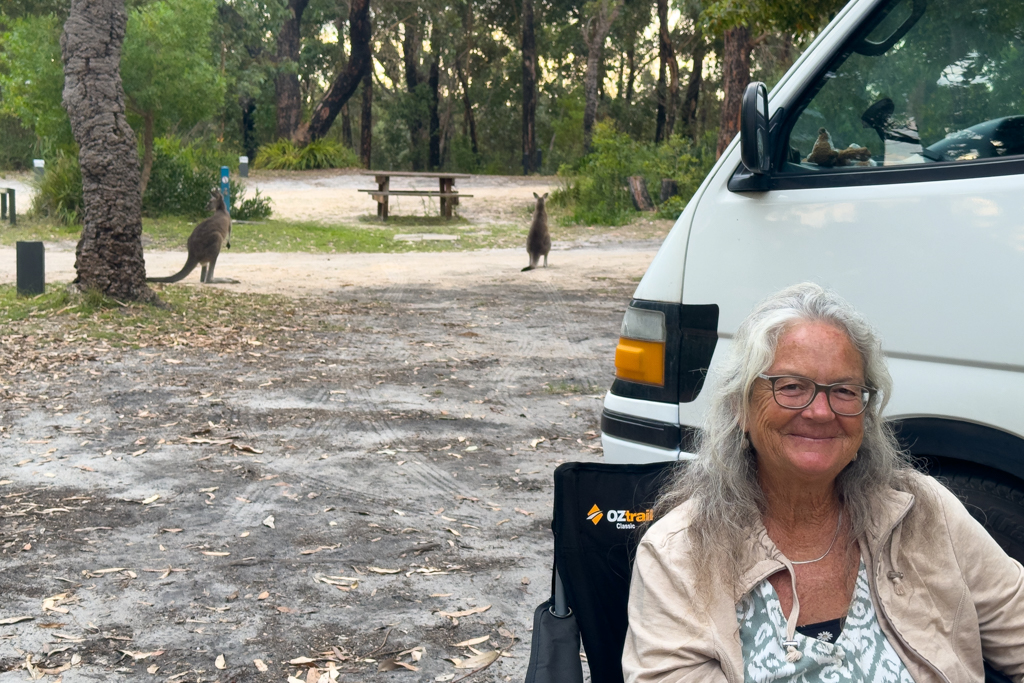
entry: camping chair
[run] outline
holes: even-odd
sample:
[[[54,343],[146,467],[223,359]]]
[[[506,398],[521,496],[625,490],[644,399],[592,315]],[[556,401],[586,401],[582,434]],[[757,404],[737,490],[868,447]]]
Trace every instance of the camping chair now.
[[[560,465],[554,472],[554,502],[552,528],[554,533],[555,561],[552,583],[552,596],[535,609],[530,661],[525,683],[584,683],[579,649],[581,641],[586,654],[592,683],[623,683],[621,658],[628,622],[627,607],[633,557],[659,489],[678,463],[666,462],[637,465],[617,465],[575,462]],[[1010,679],[985,663],[986,683],[1011,683]]]

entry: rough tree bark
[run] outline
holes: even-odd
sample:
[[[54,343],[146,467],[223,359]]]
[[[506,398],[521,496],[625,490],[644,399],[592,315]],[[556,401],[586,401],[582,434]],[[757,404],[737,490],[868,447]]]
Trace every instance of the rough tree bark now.
[[[697,131],[696,120],[698,100],[702,82],[702,70],[703,62],[706,52],[706,47],[703,34],[699,22],[695,21],[694,46],[691,53],[693,66],[689,76],[686,91],[681,109],[681,115],[686,129],[685,133],[696,141]]]
[[[430,170],[438,170],[441,165],[441,131],[439,113],[439,79],[440,75],[439,62],[435,47],[435,54],[430,64],[428,82],[430,94],[429,131],[429,155],[428,162]]]
[[[290,139],[300,125],[301,117],[301,96],[298,76],[296,70],[300,56],[301,42],[301,19],[309,0],[288,0],[289,17],[285,21],[277,36],[277,59],[278,72],[275,79],[277,137]]]
[[[601,72],[603,48],[608,33],[622,6],[622,0],[601,0],[594,9],[594,14],[585,21],[581,27],[584,40],[587,46],[587,63],[584,81],[585,93],[585,105],[583,125],[584,129],[584,154],[590,153],[594,125],[596,118],[598,99],[598,79]]]
[[[536,171],[536,135],[535,126],[537,93],[536,82],[536,47],[534,31],[534,15],[533,0],[523,0],[522,9],[522,67],[523,71],[522,114],[522,159],[524,176]]]
[[[140,195],[144,195],[152,169],[154,157],[155,129],[154,122],[154,113],[151,111],[141,112],[143,123],[143,156],[140,183]]]
[[[372,68],[366,68],[362,81],[363,85],[361,120],[361,140],[360,153],[362,164],[367,169],[371,168],[372,150],[372,101],[373,97],[372,80]]]
[[[750,55],[752,47],[749,29],[743,25],[726,31],[724,37],[724,44],[722,65],[724,98],[721,107],[719,134],[716,149],[716,158],[720,157],[739,130],[739,120],[742,96],[743,92],[750,81]]]
[[[346,66],[337,76],[323,99],[317,104],[312,113],[310,122],[299,127],[292,139],[298,144],[304,145],[327,134],[341,109],[358,87],[364,75],[371,67],[372,54],[370,41],[372,32],[369,17],[370,0],[350,0],[349,18],[350,55]]]
[[[69,115],[74,136],[80,148],[79,155],[83,187],[83,231],[76,250],[76,283],[81,290],[98,290],[119,300],[154,300],[156,295],[146,286],[142,242],[140,175],[135,134],[125,117],[125,98],[119,70],[120,55],[127,21],[124,0],[73,0],[61,42],[65,79],[63,103]]]

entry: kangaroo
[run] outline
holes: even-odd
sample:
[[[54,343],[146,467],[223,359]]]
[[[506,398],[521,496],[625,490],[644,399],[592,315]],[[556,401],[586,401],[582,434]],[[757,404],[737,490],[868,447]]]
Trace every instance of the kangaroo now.
[[[218,283],[235,283],[239,281],[228,278],[214,279],[214,268],[222,246],[230,247],[231,219],[221,194],[217,188],[212,188],[211,197],[205,209],[214,211],[213,215],[205,219],[196,226],[187,241],[188,256],[185,264],[179,272],[172,276],[160,278],[147,278],[147,282],[156,282],[173,283],[184,279],[196,266],[202,264],[200,281],[207,284]]]
[[[547,192],[542,196],[533,193],[537,201],[536,207],[527,239],[527,249],[530,259],[530,264],[522,270],[523,272],[537,268],[542,255],[544,260],[544,267],[547,267],[548,256],[551,246],[551,240],[547,224],[547,217],[545,207],[545,202],[549,194]]]

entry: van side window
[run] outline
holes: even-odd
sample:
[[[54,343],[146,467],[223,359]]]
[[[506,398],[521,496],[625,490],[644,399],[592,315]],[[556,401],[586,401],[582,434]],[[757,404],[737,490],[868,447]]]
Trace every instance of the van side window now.
[[[1024,2],[1017,0],[891,0],[883,5],[844,49],[795,110],[800,113],[791,128],[780,173],[835,172],[856,169],[977,160],[1024,154]]]

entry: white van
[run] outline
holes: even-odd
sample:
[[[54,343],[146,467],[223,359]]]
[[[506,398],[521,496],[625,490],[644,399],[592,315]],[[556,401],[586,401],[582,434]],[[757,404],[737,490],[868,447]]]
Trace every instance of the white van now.
[[[1007,552],[1024,561],[1024,4],[1016,0],[853,0],[827,27],[767,97],[762,84],[751,84],[744,98],[741,131],[692,198],[644,276],[625,315],[615,362],[617,376],[605,399],[602,423],[605,460],[614,463],[684,459],[707,406],[702,384],[728,350],[739,323],[763,297],[793,283],[811,280],[840,292],[880,330],[895,388],[887,412],[909,451],[960,491]]]

